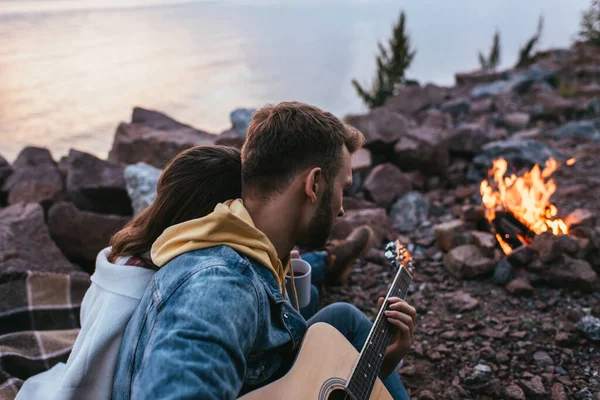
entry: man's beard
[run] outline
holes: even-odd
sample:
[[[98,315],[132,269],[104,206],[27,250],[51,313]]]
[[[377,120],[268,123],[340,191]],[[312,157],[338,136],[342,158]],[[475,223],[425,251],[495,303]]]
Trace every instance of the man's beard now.
[[[325,246],[330,235],[335,221],[332,214],[332,205],[331,205],[333,194],[333,188],[328,187],[324,193],[318,206],[315,215],[311,220],[308,227],[308,236],[306,246],[316,249]]]

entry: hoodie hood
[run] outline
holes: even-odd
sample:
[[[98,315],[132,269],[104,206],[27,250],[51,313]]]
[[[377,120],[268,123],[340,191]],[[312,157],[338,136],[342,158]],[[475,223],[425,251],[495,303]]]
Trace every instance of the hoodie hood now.
[[[237,199],[218,204],[213,212],[205,217],[187,221],[167,228],[163,233],[154,243],[151,250],[151,257],[154,264],[160,268],[174,258],[184,253],[200,249],[221,245],[225,245],[254,260],[272,272],[284,297],[285,297],[285,276],[290,264],[283,266],[272,243],[265,234],[256,228],[250,216],[241,199]]]
[[[128,266],[124,266],[125,260],[123,258],[115,263],[110,262],[108,258],[111,248],[107,247],[99,252],[97,256],[95,272],[91,277],[92,282],[109,292],[135,299],[139,301],[143,295],[153,276],[156,271],[149,269],[140,267]]]

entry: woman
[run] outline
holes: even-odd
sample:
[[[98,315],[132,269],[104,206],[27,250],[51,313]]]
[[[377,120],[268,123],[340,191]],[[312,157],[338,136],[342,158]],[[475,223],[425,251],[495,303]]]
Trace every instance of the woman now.
[[[241,196],[241,168],[240,153],[237,149],[221,146],[202,146],[189,149],[176,156],[164,169],[157,186],[157,196],[152,205],[131,221],[120,231],[113,236],[109,247],[98,253],[95,272],[91,278],[92,283],[83,300],[81,310],[81,329],[67,363],[59,363],[51,369],[26,380],[16,399],[110,399],[115,366],[120,346],[126,326],[157,269],[149,255],[153,243],[168,227],[190,220],[203,217],[212,212],[218,203]],[[370,230],[362,228],[353,233],[349,240],[342,241],[325,252],[308,253],[305,258],[312,264],[315,279],[341,283],[347,275],[352,262],[370,245]],[[316,311],[316,288],[313,288],[311,303],[303,312],[307,319]]]

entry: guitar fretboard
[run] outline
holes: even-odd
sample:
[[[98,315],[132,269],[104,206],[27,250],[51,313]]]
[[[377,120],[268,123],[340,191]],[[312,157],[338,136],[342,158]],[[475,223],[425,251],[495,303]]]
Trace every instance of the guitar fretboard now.
[[[393,335],[393,327],[387,320],[383,312],[388,307],[382,307],[375,321],[372,329],[364,345],[354,370],[349,379],[347,385],[347,389],[355,396],[356,400],[365,400],[369,399],[382,364],[386,349]],[[390,297],[398,297],[405,299],[412,277],[408,271],[402,266],[396,276],[388,292],[386,299]]]

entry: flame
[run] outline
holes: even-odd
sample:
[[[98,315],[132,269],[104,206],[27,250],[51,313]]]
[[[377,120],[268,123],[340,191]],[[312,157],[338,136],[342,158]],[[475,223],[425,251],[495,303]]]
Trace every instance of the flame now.
[[[480,191],[486,212],[486,218],[490,223],[495,219],[497,210],[504,210],[510,212],[522,223],[536,234],[549,231],[556,235],[568,233],[568,227],[562,219],[555,218],[558,213],[557,207],[551,203],[550,199],[557,187],[551,176],[559,168],[559,163],[551,158],[547,160],[544,169],[540,169],[539,165],[535,165],[530,171],[519,177],[514,174],[505,177],[508,167],[507,161],[501,158],[493,161],[493,165],[488,174],[494,184],[489,183],[487,179],[481,182]],[[496,235],[499,243],[506,254],[511,253],[510,246],[500,236]],[[574,165],[575,159],[567,160],[567,165]],[[519,237],[523,242],[527,242],[523,237]]]

